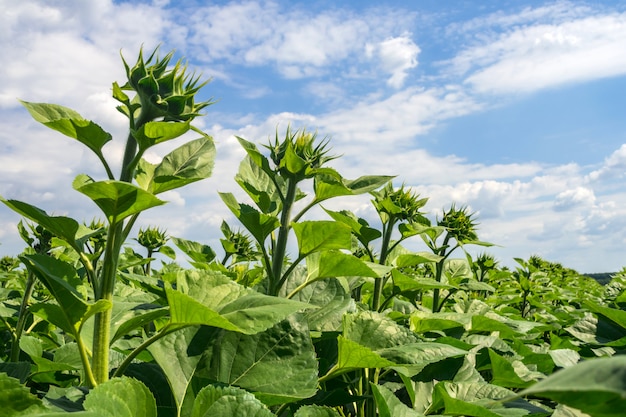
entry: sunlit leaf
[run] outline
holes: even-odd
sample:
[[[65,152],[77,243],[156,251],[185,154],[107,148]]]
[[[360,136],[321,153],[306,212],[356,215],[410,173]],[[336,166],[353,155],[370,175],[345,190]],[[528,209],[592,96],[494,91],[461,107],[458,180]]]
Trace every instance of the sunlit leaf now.
[[[115,224],[130,216],[145,210],[166,203],[157,198],[152,194],[132,184],[124,182],[111,180],[101,181],[94,181],[85,175],[79,175],[74,181],[73,185],[76,190],[84,194],[94,201],[106,216],[111,224]]]

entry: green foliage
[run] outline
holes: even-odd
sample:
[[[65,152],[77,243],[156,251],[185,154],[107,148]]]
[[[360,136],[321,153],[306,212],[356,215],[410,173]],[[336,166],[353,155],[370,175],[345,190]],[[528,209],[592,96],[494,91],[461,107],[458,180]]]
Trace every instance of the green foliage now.
[[[504,267],[488,252],[472,257],[467,246],[492,246],[479,239],[475,213],[453,204],[432,222],[424,209],[428,201],[406,186],[394,187],[391,176],[366,175],[349,181],[328,164],[337,158],[330,154],[329,139],[318,140],[316,133],[287,129],[284,138],[275,137],[261,152],[254,143],[238,137],[245,154],[235,179],[250,201],[242,202],[231,192],[219,194],[241,228],[221,223],[223,257],[207,244],[169,235],[161,225],[140,228],[135,238],[139,251],[125,245],[141,212],[165,203],[157,195],[211,176],[216,151],[210,138],[191,124],[210,101],[197,103],[196,94],[204,84],[179,61],[170,67],[171,53],[160,59],[155,52],[146,60],[141,52],[133,67],[124,62],[128,80],[122,86],[113,83],[113,95],[130,124],[121,172],[116,180],[101,150],[114,139],[99,126],[63,106],[22,102],[36,121],[85,145],[101,160],[107,179],[97,181],[81,173],[74,181],[74,189],[93,201],[102,215],[87,224],[12,199],[0,199],[7,206],[33,223],[18,223],[18,230],[27,246],[18,258],[0,258],[0,407],[7,416],[92,416],[195,417],[220,415],[294,417],[415,417],[433,415],[491,417],[532,416],[618,417],[625,410],[626,281],[622,270],[604,287],[588,277],[537,256],[517,260],[514,271]],[[347,210],[333,211],[320,206],[329,199],[369,194],[377,219],[365,219]],[[184,143],[153,165],[142,158],[146,150],[194,131],[201,137]],[[188,265],[177,265],[175,247],[186,256]]]

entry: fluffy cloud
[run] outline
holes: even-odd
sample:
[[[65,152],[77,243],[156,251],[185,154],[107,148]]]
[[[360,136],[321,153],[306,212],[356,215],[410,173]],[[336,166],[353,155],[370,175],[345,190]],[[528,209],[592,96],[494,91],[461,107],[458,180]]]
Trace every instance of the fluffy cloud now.
[[[390,78],[387,80],[387,84],[395,88],[400,88],[404,83],[408,70],[414,68],[418,65],[418,61],[417,57],[420,52],[420,48],[411,40],[409,33],[402,36],[388,39],[375,44],[366,44],[366,55],[371,58],[377,58],[380,62],[379,66],[387,73],[391,74]]]
[[[275,2],[263,1],[214,5],[196,8],[190,15],[188,46],[195,57],[208,62],[227,61],[253,66],[273,65],[277,71],[287,78],[320,77],[333,69],[333,76],[374,78],[377,74],[350,64],[349,61],[362,64],[368,59],[373,61],[375,67],[390,77],[387,83],[394,87],[400,87],[406,75],[406,71],[416,66],[419,49],[403,30],[411,24],[412,16],[382,8],[358,15],[346,9],[323,11],[315,14],[297,7],[287,8]],[[339,74],[336,70],[339,63],[348,65],[348,71],[344,67]],[[393,32],[399,32],[396,36],[388,37]]]
[[[586,187],[576,187],[576,188],[563,191],[557,194],[554,204],[554,210],[559,211],[569,211],[578,206],[593,206],[596,198],[593,190]]]
[[[617,150],[604,160],[604,164],[598,169],[591,172],[587,177],[587,181],[595,181],[606,178],[622,178],[626,172],[626,143]]]
[[[478,92],[497,93],[531,92],[539,89],[619,75],[626,73],[626,14],[622,13],[586,15],[586,17],[566,15],[569,19],[564,19],[561,9],[542,9],[542,17],[551,18],[552,23],[514,24],[505,28],[503,32],[495,32],[487,41],[483,39],[460,53],[449,62],[458,73],[466,74],[465,82]],[[529,14],[527,10],[521,14],[524,18]],[[526,20],[520,17],[522,23]]]

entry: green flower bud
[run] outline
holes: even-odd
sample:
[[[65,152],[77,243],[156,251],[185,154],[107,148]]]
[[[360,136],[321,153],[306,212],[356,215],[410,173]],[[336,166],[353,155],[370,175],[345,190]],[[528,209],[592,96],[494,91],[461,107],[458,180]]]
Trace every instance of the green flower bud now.
[[[313,176],[313,171],[321,167],[327,162],[338,157],[328,155],[328,138],[317,143],[317,133],[308,133],[305,129],[293,132],[288,128],[284,140],[280,141],[277,134],[274,142],[265,147],[270,150],[270,157],[276,166],[278,171],[285,177],[294,177],[298,179],[309,178]]]
[[[405,189],[404,185],[398,189],[394,189],[392,183],[388,183],[381,190],[370,193],[374,196],[373,204],[379,214],[383,223],[388,223],[391,219],[429,225],[430,223],[420,210],[427,202],[429,198],[419,198],[419,194],[414,193],[409,189]]]
[[[472,217],[475,213],[468,213],[468,207],[462,207],[457,209],[454,204],[453,204],[447,212],[444,212],[443,218],[438,223],[438,225],[446,228],[448,234],[456,239],[460,243],[464,243],[478,240],[476,229],[477,224]]]
[[[169,64],[173,56],[173,52],[168,53],[165,57],[160,58],[156,55],[158,48],[145,61],[141,50],[136,64],[131,68],[122,57],[127,72],[128,82],[122,87],[114,86],[114,98],[123,103],[118,109],[128,117],[135,118],[137,110],[141,110],[143,120],[153,120],[161,118],[166,121],[189,121],[199,115],[201,110],[214,102],[210,101],[195,103],[195,95],[208,81],[200,82],[200,77],[187,73],[187,67],[180,60],[175,63],[173,67],[168,69]],[[137,92],[137,98],[131,101],[120,90],[131,90]]]
[[[152,253],[157,251],[166,244],[169,238],[164,231],[157,228],[149,227],[146,229],[140,229],[138,233],[137,242],[142,246]]]

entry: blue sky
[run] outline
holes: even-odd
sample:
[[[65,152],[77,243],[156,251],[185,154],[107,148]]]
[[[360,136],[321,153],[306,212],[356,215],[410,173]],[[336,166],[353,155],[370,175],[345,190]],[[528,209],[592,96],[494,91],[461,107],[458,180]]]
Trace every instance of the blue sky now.
[[[26,201],[52,213],[88,221],[98,213],[90,203],[71,189],[72,179],[80,173],[103,177],[94,157],[79,145],[31,121],[16,99],[64,104],[97,122],[119,139],[105,148],[110,160],[121,160],[125,124],[109,94],[112,81],[124,81],[119,51],[131,62],[142,44],[147,51],[160,44],[163,52],[173,49],[188,59],[190,67],[213,79],[202,94],[219,100],[197,124],[216,139],[218,156],[213,177],[183,190],[167,192],[168,205],[145,213],[139,225],[158,224],[172,235],[211,244],[219,250],[219,223],[233,218],[217,196],[217,191],[239,192],[232,178],[243,155],[234,135],[262,144],[277,130],[288,126],[305,127],[330,137],[334,151],[345,155],[331,164],[348,178],[371,174],[397,175],[396,185],[404,183],[430,199],[426,207],[433,219],[452,203],[467,205],[478,214],[480,238],[500,245],[489,250],[504,264],[513,266],[513,257],[526,258],[534,254],[583,272],[619,271],[626,263],[626,4],[618,1],[460,1],[197,1],[25,0],[18,3],[0,0],[0,164],[0,196]],[[4,207],[0,207],[0,255],[19,253],[23,247],[15,227],[20,218]],[[375,222],[373,210],[366,198],[334,201],[333,207],[350,209]],[[176,145],[167,143],[147,156],[156,161]]]

